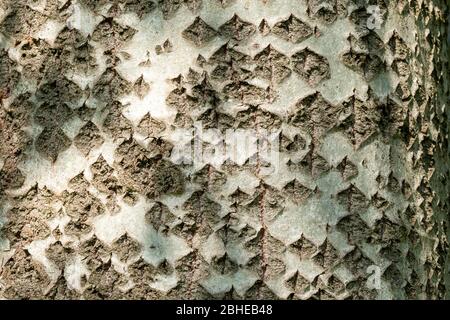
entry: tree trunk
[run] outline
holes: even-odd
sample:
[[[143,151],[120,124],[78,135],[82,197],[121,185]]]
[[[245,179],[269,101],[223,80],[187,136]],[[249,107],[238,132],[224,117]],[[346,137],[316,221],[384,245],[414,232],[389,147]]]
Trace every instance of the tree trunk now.
[[[449,195],[449,54],[448,3],[444,0],[239,0],[127,0],[51,0],[36,2],[0,0],[0,137],[0,297],[11,299],[31,298],[60,299],[197,299],[224,298],[239,299],[444,299],[449,291],[448,249]]]

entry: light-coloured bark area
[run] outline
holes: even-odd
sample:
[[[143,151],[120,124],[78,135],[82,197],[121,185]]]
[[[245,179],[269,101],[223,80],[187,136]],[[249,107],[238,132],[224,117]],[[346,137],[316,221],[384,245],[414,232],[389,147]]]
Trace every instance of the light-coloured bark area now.
[[[419,299],[443,299],[450,285],[448,245],[449,233],[449,54],[448,5],[445,0],[399,1],[375,0],[38,0],[0,0],[0,298],[90,299],[208,299],[212,298],[255,299]],[[264,154],[262,144],[249,153],[227,154],[215,153],[189,163],[177,161],[190,146],[201,146],[203,151],[216,148],[230,130],[261,133],[274,132],[268,146],[276,146],[276,153]],[[195,126],[203,132],[197,137],[183,135]]]

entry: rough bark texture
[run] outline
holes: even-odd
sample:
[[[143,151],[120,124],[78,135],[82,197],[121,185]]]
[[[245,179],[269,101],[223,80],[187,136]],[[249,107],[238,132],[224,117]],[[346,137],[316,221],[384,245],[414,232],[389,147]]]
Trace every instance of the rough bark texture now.
[[[448,246],[449,194],[449,82],[448,5],[445,0],[241,0],[110,0],[0,0],[0,298],[67,299],[273,298],[277,299],[444,298],[450,285]],[[176,129],[189,128],[200,120],[205,128],[230,129],[278,130],[279,148],[276,162],[258,156],[215,163],[212,157],[194,165],[173,163],[171,155],[180,142]],[[383,15],[377,28],[367,27],[373,16],[367,9],[376,4]],[[381,283],[376,289],[368,285],[371,266],[380,269]],[[205,138],[204,146],[215,142]]]

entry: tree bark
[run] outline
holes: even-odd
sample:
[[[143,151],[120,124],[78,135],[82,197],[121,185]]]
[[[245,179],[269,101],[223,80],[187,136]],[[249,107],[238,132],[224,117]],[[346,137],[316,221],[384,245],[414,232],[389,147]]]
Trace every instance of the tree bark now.
[[[447,299],[450,285],[448,241],[449,237],[449,9],[446,0],[241,0],[181,0],[137,1],[46,0],[29,5],[27,1],[0,0],[0,297],[8,299],[401,299]]]

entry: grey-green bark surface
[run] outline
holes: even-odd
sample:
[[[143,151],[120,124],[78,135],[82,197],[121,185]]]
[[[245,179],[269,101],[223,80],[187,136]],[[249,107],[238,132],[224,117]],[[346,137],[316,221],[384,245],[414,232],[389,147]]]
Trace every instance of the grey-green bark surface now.
[[[443,0],[241,0],[110,0],[0,0],[0,299],[173,299],[177,298],[288,299],[443,299],[450,285],[448,245],[449,233],[449,56],[448,3]],[[233,148],[227,133],[238,132],[238,140],[244,140],[243,132],[274,134],[255,148],[222,153]],[[276,152],[264,153],[271,145]],[[195,135],[186,135],[195,127]]]

